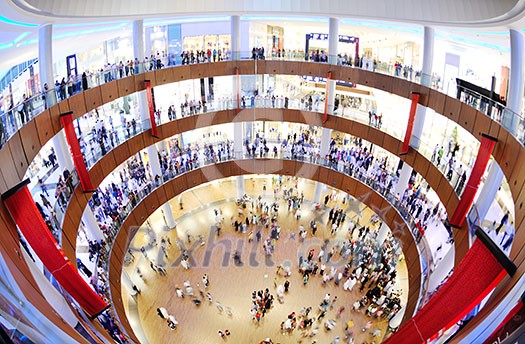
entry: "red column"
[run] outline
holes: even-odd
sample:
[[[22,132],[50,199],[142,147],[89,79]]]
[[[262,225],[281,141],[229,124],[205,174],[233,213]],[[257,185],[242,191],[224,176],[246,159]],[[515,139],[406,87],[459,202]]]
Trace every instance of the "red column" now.
[[[158,134],[157,127],[155,119],[155,109],[153,97],[153,91],[152,89],[150,80],[145,80],[146,92],[147,97],[149,114],[151,126],[151,135],[158,138]]]
[[[328,111],[329,93],[329,86],[331,79],[331,71],[328,71],[327,76],[325,90],[325,100],[324,113],[323,122],[326,122],[328,119]]]
[[[62,125],[64,129],[66,139],[68,142],[72,156],[75,167],[77,171],[82,188],[84,192],[93,192],[94,190],[83,156],[81,152],[80,147],[76,133],[74,128],[72,116],[72,112],[68,112],[61,115],[61,119]]]
[[[44,265],[60,284],[79,304],[89,315],[93,317],[105,310],[108,306],[81,277],[78,272],[65,255],[58,245],[44,221],[35,204],[27,186],[29,179],[25,180],[3,194],[2,198],[14,221],[32,248],[39,257]]]
[[[483,175],[484,174],[494,148],[497,139],[485,134],[482,134],[482,138],[474,166],[457,207],[450,219],[450,224],[455,227],[461,227],[466,216],[471,207]]]
[[[358,58],[359,56],[359,39],[357,36],[355,39],[355,58]],[[355,59],[353,60],[355,61]],[[353,63],[355,64],[355,62]]]
[[[401,150],[399,154],[401,155],[406,154],[408,153],[410,141],[413,129],[414,122],[415,118],[420,94],[415,92],[413,92],[411,98],[411,105],[407,127],[405,134],[405,136]]]
[[[401,343],[406,344],[417,344],[426,343],[427,340],[448,329],[464,317],[488,295],[506,275],[506,272],[498,260],[480,240],[476,240],[471,248],[451,276],[439,290],[434,294],[426,305],[411,319],[402,326],[397,332],[387,339],[384,343],[389,344]]]

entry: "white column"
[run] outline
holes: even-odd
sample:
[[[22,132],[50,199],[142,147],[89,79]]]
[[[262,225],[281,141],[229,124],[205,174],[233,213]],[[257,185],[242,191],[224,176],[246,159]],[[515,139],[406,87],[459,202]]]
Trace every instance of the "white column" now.
[[[523,63],[525,63],[523,56],[524,48],[524,39],[522,34],[518,31],[511,29],[510,34],[511,62],[509,86],[507,100],[507,108],[515,113],[521,113],[522,102],[524,91],[524,86]],[[476,205],[480,221],[484,220],[488,211],[496,196],[498,190],[501,185],[504,175],[497,163],[492,163],[490,167],[488,176],[479,194]],[[502,122],[503,126],[512,133],[517,133],[519,122],[511,112],[504,113]]]
[[[513,112],[509,113],[505,113],[504,116],[503,124],[506,129],[514,135],[518,133],[519,119],[515,114],[521,114],[522,108],[522,102],[524,91],[524,74],[523,65],[525,62],[523,55],[524,51],[524,39],[522,33],[514,29],[510,29],[510,43],[511,53],[509,85],[507,100],[507,108]]]
[[[139,59],[141,63],[144,59],[144,33],[143,20],[136,20],[134,21],[133,22],[133,49],[134,57]]]
[[[395,188],[395,195],[399,194],[399,199],[401,199],[404,193],[408,186],[408,183],[410,179],[412,171],[412,167],[410,167],[407,163],[403,163],[398,182]]]
[[[133,48],[134,56],[142,63],[144,60],[144,33],[143,20],[134,20],[133,23]],[[138,100],[140,116],[140,126],[144,130],[151,128],[146,92],[142,91],[138,93]],[[140,73],[144,71],[144,66],[141,65],[139,68]]]
[[[238,159],[242,158],[243,152],[244,141],[243,138],[243,122],[234,122],[234,157]]]
[[[326,189],[326,185],[318,182],[316,182],[315,185],[313,198],[313,202],[316,203],[321,203],[321,196]]]
[[[431,87],[431,78],[433,61],[434,41],[434,29],[425,25],[424,30],[423,62],[421,82],[424,86]],[[410,141],[410,146],[416,149],[418,149],[420,145],[426,116],[426,107],[419,105],[418,104],[414,121],[414,124]]]
[[[324,160],[325,156],[329,153],[331,137],[332,129],[324,128],[323,126],[322,131],[320,149],[320,154],[321,164]]]
[[[50,90],[54,88],[53,58],[52,49],[52,24],[46,24],[39,28],[39,45],[38,49],[39,69],[39,77],[41,90],[44,90],[44,84],[47,83]],[[55,91],[51,91],[46,94],[46,102],[48,107],[55,104],[57,100]]]
[[[423,57],[422,72],[421,83],[425,86],[430,87],[431,83],[432,67],[433,63],[434,43],[434,39],[435,35],[433,28],[426,26],[424,28],[424,34]]]
[[[241,197],[245,194],[244,183],[244,176],[240,175],[242,176],[237,176],[237,197],[239,198],[243,198]]]
[[[156,145],[152,145],[146,148],[148,157],[149,163],[153,177],[160,176],[162,181],[163,176],[160,162]],[[176,224],[169,202],[165,202],[160,208],[167,225],[170,229],[175,227]]]
[[[421,137],[423,133],[423,130],[425,122],[427,108],[418,104],[416,111],[416,115],[414,119],[414,123],[412,132],[410,140],[410,146],[414,148],[414,149],[418,149],[421,143]]]
[[[151,145],[146,148],[147,153],[150,166],[153,177],[158,176],[162,177],[162,172],[159,159],[158,156],[158,152],[155,145]]]
[[[328,57],[328,62],[331,64],[337,64],[337,60],[339,37],[339,19],[335,18],[329,18],[329,28]],[[335,80],[330,80],[328,83],[328,95],[326,95],[325,100],[328,105],[327,109],[329,114],[333,114],[335,97],[336,84]]]
[[[337,58],[338,53],[339,33],[339,19],[335,18],[329,18],[329,28],[328,57],[328,63],[333,64],[337,64],[338,59]]]
[[[173,214],[170,204],[170,202],[165,202],[161,207],[161,211],[165,220],[166,224],[169,228],[170,229],[175,228],[176,224]]]
[[[58,164],[61,170],[66,169],[70,171],[74,170],[74,166],[69,146],[65,138],[64,131],[62,130],[52,138],[52,143],[57,159]]]
[[[125,269],[122,269],[121,279],[122,283],[126,288],[131,295],[136,295],[137,293],[133,288],[134,283],[128,274]]]
[[[504,175],[502,171],[497,162],[493,161],[489,169],[488,175],[482,187],[478,197],[476,201],[476,205],[477,215],[482,223],[486,216],[492,204],[495,200],[497,192],[501,185]]]
[[[82,216],[82,221],[90,235],[89,239],[92,240],[105,240],[104,234],[102,232],[99,226],[94,214],[90,207],[86,207],[86,208]]]
[[[376,240],[376,245],[377,247],[381,247],[386,239],[387,235],[389,231],[389,227],[383,222],[382,221]]]
[[[231,44],[232,60],[240,60],[240,48],[241,44],[240,29],[240,16],[236,15],[232,16],[231,16],[230,22],[231,26]]]

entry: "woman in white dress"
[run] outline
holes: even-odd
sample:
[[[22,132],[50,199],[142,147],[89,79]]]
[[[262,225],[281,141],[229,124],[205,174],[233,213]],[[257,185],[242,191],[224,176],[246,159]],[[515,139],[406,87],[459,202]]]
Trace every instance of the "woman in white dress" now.
[[[353,276],[351,276],[344,284],[343,286],[344,290],[351,291],[355,285],[357,281],[355,277]]]

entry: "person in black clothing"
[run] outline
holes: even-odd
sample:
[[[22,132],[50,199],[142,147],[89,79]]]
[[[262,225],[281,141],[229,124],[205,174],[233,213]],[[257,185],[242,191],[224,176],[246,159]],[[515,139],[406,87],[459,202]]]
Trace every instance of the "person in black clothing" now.
[[[290,284],[290,283],[287,279],[284,284],[285,292],[288,292]]]
[[[502,227],[506,224],[507,224],[509,217],[509,212],[506,212],[504,216],[502,218],[499,225],[496,229],[496,232],[498,235]]]

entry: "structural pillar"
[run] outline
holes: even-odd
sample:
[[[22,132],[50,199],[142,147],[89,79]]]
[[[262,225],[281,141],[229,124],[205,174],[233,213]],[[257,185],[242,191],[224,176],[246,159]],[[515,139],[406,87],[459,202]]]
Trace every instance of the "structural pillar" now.
[[[146,148],[147,153],[150,167],[153,177],[159,176],[163,181],[163,175],[157,149],[155,145],[152,145]],[[160,207],[167,226],[171,229],[175,227],[176,223],[169,202],[166,202]]]
[[[397,185],[395,187],[395,196],[399,195],[399,200],[401,200],[403,196],[405,190],[407,189],[408,185],[412,172],[413,168],[406,163],[404,161],[403,163],[398,181]]]
[[[57,95],[55,90],[53,90],[54,86],[53,60],[52,47],[52,24],[46,24],[39,28],[39,45],[38,49],[40,89],[44,91],[44,84],[48,83],[48,87],[51,91],[45,95],[46,105],[47,108],[57,103]]]
[[[133,23],[133,52],[135,57],[143,64],[144,58],[144,31],[143,20],[134,20]],[[146,91],[137,92],[140,116],[140,127],[144,130],[150,129],[151,127]],[[139,67],[139,73],[144,72],[144,66],[141,64]]]
[[[422,69],[421,84],[427,87],[431,87],[431,80],[433,63],[434,43],[435,33],[433,28],[426,26],[424,28],[423,60]]]
[[[244,182],[244,176],[240,175],[241,176],[237,176],[237,196],[238,198],[242,198],[245,193]]]
[[[243,139],[243,122],[235,122],[233,123],[234,129],[234,158],[237,159],[241,159],[243,156],[243,145],[244,147]]]
[[[232,16],[231,16],[230,22],[231,26],[231,52],[232,60],[240,60],[240,55],[241,57],[240,50],[241,43],[240,30],[240,16],[236,15]]]
[[[330,145],[331,139],[332,129],[324,128],[322,128],[321,142],[320,147],[320,157],[321,161],[320,163],[322,164],[327,154],[328,155],[330,151]]]
[[[423,61],[422,69],[421,84],[430,88],[431,86],[434,46],[434,40],[435,34],[433,28],[425,26],[424,29]],[[426,107],[419,105],[418,104],[415,118],[410,142],[410,146],[415,149],[419,148],[425,122],[426,112]]]
[[[515,117],[512,112],[519,114],[521,112],[524,89],[523,63],[525,63],[523,56],[524,50],[524,40],[523,35],[518,31],[511,29],[510,34],[511,62],[509,86],[507,100],[507,107],[511,112],[505,112],[502,121],[503,126],[511,133],[516,133],[518,128],[518,120],[514,121]],[[478,198],[476,202],[477,214],[481,224],[486,216],[490,207],[495,199],[498,190],[503,180],[504,175],[501,169],[497,163],[493,162],[490,167],[488,176],[481,190]]]
[[[326,186],[324,184],[317,182],[315,184],[313,199],[313,203],[317,203],[321,204],[321,196],[324,190],[326,190]]]
[[[86,208],[82,216],[82,221],[90,235],[90,239],[99,240],[105,240],[104,234],[102,232],[99,226],[94,214],[90,207],[86,207]]]
[[[338,56],[339,32],[339,19],[335,18],[329,18],[329,31],[328,54],[328,63],[336,65],[338,61],[337,54]],[[330,72],[328,77],[327,75],[327,82],[325,99],[327,112],[326,110],[325,113],[334,114],[335,94],[336,85],[336,81],[331,78],[331,74]]]
[[[70,171],[72,171],[74,167],[72,158],[66,140],[63,130],[59,131],[52,139],[53,150],[54,149],[58,164],[60,169],[67,169]]]
[[[338,64],[338,56],[337,58],[338,53],[339,35],[339,18],[329,18],[329,31],[328,54],[328,63],[334,65]]]
[[[386,239],[389,231],[389,227],[383,222],[382,222],[376,239],[376,243],[377,247],[381,247]]]
[[[518,30],[510,29],[510,43],[511,53],[509,84],[507,99],[507,108],[512,112],[505,112],[503,118],[503,126],[511,133],[515,136],[518,133],[519,119],[517,115],[520,115],[522,110],[522,102],[524,91],[524,74],[523,65],[525,62],[523,55],[524,51],[524,38],[522,33]]]
[[[134,57],[138,59],[140,62],[144,62],[144,31],[143,20],[134,20],[133,23],[133,49]],[[138,72],[143,72],[144,70],[141,65]]]

